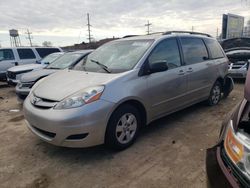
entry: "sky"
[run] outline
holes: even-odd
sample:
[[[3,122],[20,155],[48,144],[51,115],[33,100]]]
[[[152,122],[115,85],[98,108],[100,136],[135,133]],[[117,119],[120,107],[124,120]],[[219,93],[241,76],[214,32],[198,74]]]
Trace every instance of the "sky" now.
[[[149,27],[151,32],[156,32],[172,30],[191,30],[193,26],[194,31],[206,32],[216,37],[217,29],[221,32],[222,16],[223,13],[232,13],[244,16],[246,20],[250,19],[250,0],[180,0],[7,0],[0,0],[0,45],[3,47],[10,46],[10,41],[8,33],[9,29],[18,29],[20,36],[22,46],[30,45],[25,32],[29,29],[32,34],[32,42],[36,45],[41,45],[45,41],[51,41],[54,46],[59,46],[72,45],[83,41],[87,43],[87,18],[86,14],[90,13],[91,32],[92,36],[95,40],[99,40],[103,38],[118,37],[133,34],[146,34],[146,29],[145,25],[148,21],[153,24]]]

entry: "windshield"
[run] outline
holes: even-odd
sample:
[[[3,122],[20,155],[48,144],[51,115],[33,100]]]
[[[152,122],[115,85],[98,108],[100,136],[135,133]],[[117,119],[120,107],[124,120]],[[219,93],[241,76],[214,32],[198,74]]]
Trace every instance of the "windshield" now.
[[[63,55],[54,61],[49,65],[45,68],[50,69],[63,69],[67,68],[78,61],[78,59],[82,57],[84,55],[81,53],[67,53]]]
[[[37,63],[42,64],[49,64],[55,60],[60,56],[63,54],[56,53],[55,54],[51,54],[45,57],[40,61]]]
[[[102,72],[115,73],[124,72],[132,69],[138,62],[143,55],[153,42],[153,40],[127,40],[123,41],[118,41],[112,42],[102,46],[93,52],[86,58],[84,63],[82,63],[82,67],[81,68],[77,67],[77,70],[81,70],[93,72]]]

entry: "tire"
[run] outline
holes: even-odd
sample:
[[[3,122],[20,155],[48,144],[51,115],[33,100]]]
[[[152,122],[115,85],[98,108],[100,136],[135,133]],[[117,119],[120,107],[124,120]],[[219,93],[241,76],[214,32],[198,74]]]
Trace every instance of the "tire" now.
[[[220,102],[222,91],[222,87],[220,83],[221,82],[216,81],[212,88],[210,92],[210,95],[207,101],[207,103],[209,106],[213,106],[218,104]]]
[[[125,149],[134,143],[138,135],[139,129],[141,125],[141,118],[138,109],[131,105],[127,104],[125,104],[118,108],[118,109],[114,111],[109,120],[106,131],[105,138],[105,145],[112,149],[118,150],[122,150]]]

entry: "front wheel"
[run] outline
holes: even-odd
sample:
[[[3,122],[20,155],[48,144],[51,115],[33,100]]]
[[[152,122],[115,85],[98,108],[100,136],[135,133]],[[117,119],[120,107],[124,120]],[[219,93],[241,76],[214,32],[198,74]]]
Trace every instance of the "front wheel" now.
[[[207,101],[208,105],[211,106],[217,105],[220,101],[221,97],[221,87],[222,89],[220,82],[216,81],[212,88],[210,92],[210,95]]]
[[[105,139],[105,144],[109,147],[113,149],[121,150],[126,148],[133,144],[137,137],[140,125],[141,125],[141,120],[139,111],[133,106],[128,104],[127,104],[118,108],[112,115],[109,121],[106,132]]]

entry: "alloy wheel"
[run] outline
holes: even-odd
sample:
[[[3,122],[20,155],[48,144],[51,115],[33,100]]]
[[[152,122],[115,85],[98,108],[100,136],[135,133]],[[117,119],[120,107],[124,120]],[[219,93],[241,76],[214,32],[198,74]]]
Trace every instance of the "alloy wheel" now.
[[[134,137],[137,130],[137,121],[136,116],[130,113],[126,113],[120,118],[116,126],[116,137],[119,143],[120,142],[122,144],[126,144],[130,142]]]

